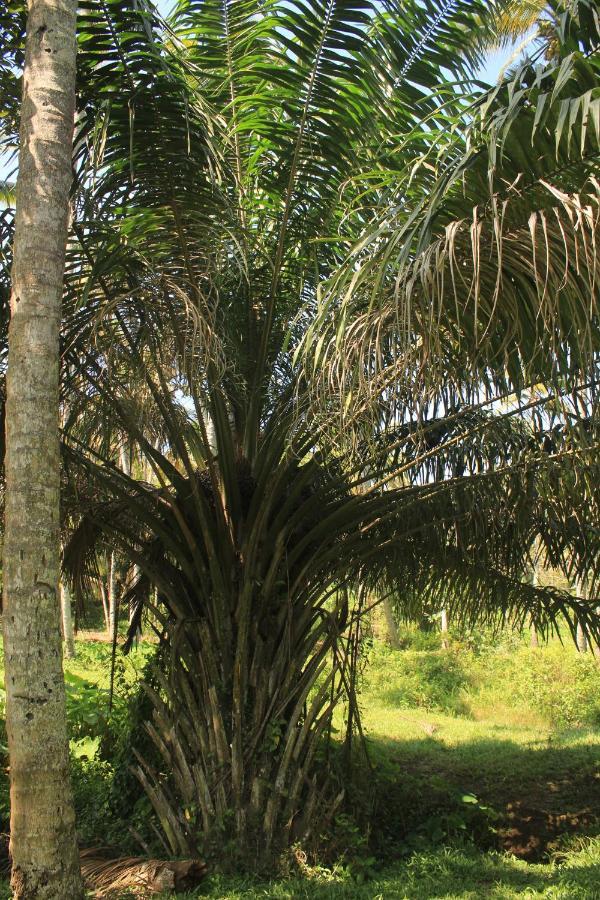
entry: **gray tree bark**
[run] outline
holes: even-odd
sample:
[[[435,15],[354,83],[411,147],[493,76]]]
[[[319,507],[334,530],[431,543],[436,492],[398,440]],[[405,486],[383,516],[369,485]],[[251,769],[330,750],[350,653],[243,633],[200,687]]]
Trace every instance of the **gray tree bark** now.
[[[19,167],[16,194],[16,225],[13,257],[6,413],[6,514],[4,554],[4,599],[3,612],[7,732],[10,761],[12,886],[14,899],[83,898],[70,780],[59,608],[59,328],[68,220],[75,96],[76,0],[29,0],[21,121]]]
[[[577,625],[576,640],[578,651],[585,653],[588,649],[588,643],[586,635],[578,620]],[[585,600],[588,598],[587,591],[587,586],[584,579],[577,579],[576,584],[576,593],[579,598]]]

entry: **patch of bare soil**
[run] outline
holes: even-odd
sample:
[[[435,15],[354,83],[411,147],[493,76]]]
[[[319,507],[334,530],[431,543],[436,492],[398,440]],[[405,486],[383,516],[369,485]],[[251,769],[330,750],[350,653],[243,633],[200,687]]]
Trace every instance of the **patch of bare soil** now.
[[[541,809],[529,807],[520,801],[507,804],[505,824],[497,830],[499,847],[517,857],[529,862],[536,862],[546,859],[560,844],[565,835],[589,832],[597,824],[598,812],[588,807],[574,812],[556,813]]]
[[[600,828],[600,781],[597,775],[589,773],[568,773],[559,780],[539,783],[526,792],[524,797],[513,799],[505,805],[505,813],[498,828],[498,839],[499,847],[526,861],[535,862],[544,860],[559,848],[563,839],[568,835],[597,833]]]

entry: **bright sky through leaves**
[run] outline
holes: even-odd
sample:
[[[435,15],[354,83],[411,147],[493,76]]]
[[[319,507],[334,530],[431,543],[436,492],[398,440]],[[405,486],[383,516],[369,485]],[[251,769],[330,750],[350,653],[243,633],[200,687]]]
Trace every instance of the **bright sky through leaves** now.
[[[481,71],[481,79],[490,83],[495,82],[502,67],[510,56],[512,51],[509,49],[504,48],[490,53],[486,64]],[[0,181],[10,178],[15,179],[14,167],[14,163],[8,164],[4,162],[0,152]],[[175,4],[175,0],[156,0],[156,5],[161,15],[166,16],[171,11]]]

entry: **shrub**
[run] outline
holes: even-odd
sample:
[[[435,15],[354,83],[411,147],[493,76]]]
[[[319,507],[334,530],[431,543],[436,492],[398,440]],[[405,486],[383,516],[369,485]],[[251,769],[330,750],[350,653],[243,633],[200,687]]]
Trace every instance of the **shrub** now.
[[[431,652],[411,651],[394,651],[382,645],[375,644],[370,653],[366,677],[370,690],[392,707],[409,707],[413,706],[455,714],[465,714],[464,694],[471,684],[471,679],[468,673],[468,656],[451,650]]]

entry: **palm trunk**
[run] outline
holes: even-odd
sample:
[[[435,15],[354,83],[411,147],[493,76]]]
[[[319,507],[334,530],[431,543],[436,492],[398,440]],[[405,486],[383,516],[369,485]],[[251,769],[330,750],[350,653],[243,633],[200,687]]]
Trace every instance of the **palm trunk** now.
[[[140,570],[139,565],[135,564],[130,568],[129,579],[129,584],[135,584],[140,577]],[[135,607],[134,603],[130,600],[128,608],[128,623],[131,627],[135,611]]]
[[[204,617],[173,623],[167,637],[166,671],[154,672],[160,689],[144,685],[154,707],[153,721],[145,725],[157,753],[170,771],[166,779],[150,761],[138,754],[137,775],[158,816],[170,851],[176,855],[194,855],[213,840],[222,843],[226,831],[235,842],[238,853],[252,865],[269,859],[297,840],[305,843],[321,834],[344,796],[329,791],[327,768],[315,760],[321,742],[329,733],[334,708],[344,693],[350,698],[357,653],[344,633],[348,612],[347,602],[340,598],[329,620],[333,627],[311,628],[312,608],[297,609],[278,598],[278,613],[266,627],[261,615],[247,616],[246,628],[239,628],[237,644],[217,644]],[[256,596],[250,603],[231,604],[234,617],[257,608]],[[354,723],[360,713],[355,700],[351,700]]]
[[[60,594],[62,617],[62,632],[64,644],[64,650],[66,658],[74,658],[76,654],[74,640],[73,621],[72,617],[70,592],[62,580],[60,586]]]
[[[577,626],[576,640],[578,651],[584,654],[588,649],[588,645],[586,635],[578,621]]]
[[[59,327],[68,217],[75,96],[76,0],[29,0],[22,109],[12,284],[6,414],[6,518],[4,556],[4,627],[6,714],[10,761],[12,886],[15,898],[79,898],[83,896],[70,782],[59,609]]]
[[[584,653],[588,651],[588,643],[586,635],[578,620],[577,624],[576,637],[577,648],[579,652]],[[577,579],[576,586],[576,593],[579,598],[583,600],[587,600],[587,586],[584,579]]]
[[[539,639],[535,623],[531,620],[530,625],[530,645],[533,650],[539,648]],[[531,572],[531,583],[533,587],[538,587],[539,581],[537,563],[534,563]]]
[[[127,476],[131,476],[131,457],[129,445],[125,446],[123,443],[119,449],[119,454],[120,468]],[[128,579],[128,583],[131,584],[139,578],[139,566],[133,565],[129,572]],[[130,602],[128,612],[128,621],[131,626],[134,612],[133,605]]]
[[[110,621],[106,587],[102,577],[99,578],[99,588],[103,612],[104,625],[107,633],[110,637]]]
[[[539,640],[536,627],[532,622],[530,625],[530,645],[533,650],[539,648]]]

